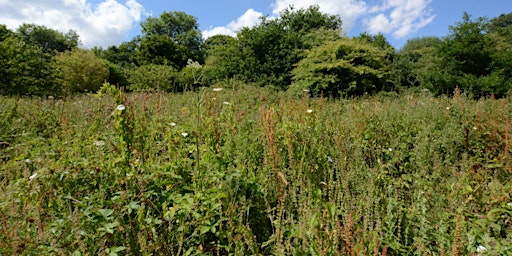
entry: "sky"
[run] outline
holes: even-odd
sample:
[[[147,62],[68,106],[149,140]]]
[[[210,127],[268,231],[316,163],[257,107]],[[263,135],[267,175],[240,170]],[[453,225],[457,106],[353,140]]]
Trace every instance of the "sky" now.
[[[74,30],[79,34],[82,47],[89,48],[96,46],[106,47],[128,41],[140,33],[140,22],[149,17],[157,17],[163,12],[181,11],[196,17],[204,38],[217,34],[235,35],[238,30],[258,24],[261,16],[276,18],[281,11],[292,5],[296,8],[306,8],[311,5],[318,5],[322,12],[340,16],[343,23],[342,32],[350,37],[365,32],[372,34],[383,33],[391,44],[398,49],[404,45],[408,39],[425,36],[445,37],[449,32],[449,27],[462,20],[463,13],[468,12],[473,18],[484,17],[492,18],[512,12],[512,2],[508,0],[353,0],[188,0],[0,0],[0,23],[13,30],[17,29],[21,24],[30,23],[41,25],[64,32]]]

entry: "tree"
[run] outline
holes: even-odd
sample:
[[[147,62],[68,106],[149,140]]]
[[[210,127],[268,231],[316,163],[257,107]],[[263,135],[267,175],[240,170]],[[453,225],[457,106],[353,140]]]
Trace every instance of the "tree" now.
[[[14,34],[13,31],[9,30],[5,25],[1,24],[0,25],[0,42],[4,41],[6,39]]]
[[[248,66],[247,74],[252,74],[245,78],[250,82],[254,82],[258,81],[263,84],[272,84],[284,89],[288,87],[291,82],[291,72],[296,64],[304,55],[304,51],[307,50],[310,44],[305,43],[305,35],[311,32],[322,28],[326,29],[339,31],[341,24],[341,19],[337,16],[328,15],[320,12],[318,6],[312,6],[307,9],[302,9],[296,10],[292,7],[280,13],[279,18],[275,19],[262,18],[261,23],[252,28],[245,28],[240,31],[237,36],[240,43],[241,50],[252,63]]]
[[[75,31],[71,30],[64,34],[58,31],[48,28],[44,26],[32,24],[23,24],[17,29],[18,33],[23,39],[27,44],[36,46],[41,48],[43,52],[47,53],[63,52],[67,50],[72,50],[78,46],[78,40],[79,36]]]
[[[152,64],[159,64],[172,65],[178,68],[183,67],[183,62],[187,55],[179,49],[178,45],[170,38],[164,35],[150,35],[142,38],[139,49],[137,53],[138,64],[139,63],[143,65]]]
[[[206,83],[213,83],[236,77],[244,80],[248,76],[252,76],[252,74],[246,74],[246,70],[252,69],[252,65],[255,65],[253,59],[250,58],[251,54],[245,53],[242,51],[247,48],[241,47],[239,39],[229,36],[221,35],[217,35],[207,39],[203,46],[204,55],[207,56],[203,69],[204,69],[204,79]]]
[[[451,93],[457,85],[464,92],[470,93],[477,97],[487,96],[492,94],[498,97],[504,96],[511,88],[512,83],[510,80],[510,53],[504,49],[510,49],[510,43],[503,36],[498,33],[490,33],[490,23],[488,19],[483,17],[474,20],[465,12],[462,22],[458,22],[455,26],[450,27],[450,32],[439,48],[441,59],[441,66],[448,71],[444,78],[443,87],[437,88],[437,93]]]
[[[321,94],[327,96],[337,97],[341,95],[360,95],[367,92],[372,93],[384,90],[389,90],[393,89],[393,78],[391,70],[391,61],[388,57],[388,53],[368,41],[359,39],[342,39],[334,41],[327,41],[322,45],[308,51],[307,57],[301,60],[293,71],[293,82],[289,90],[295,94],[302,94],[304,90],[308,91],[313,95],[317,95]]]
[[[196,18],[183,12],[164,12],[158,18],[154,17],[150,17],[141,23],[143,37],[140,50],[146,51],[143,55],[145,60],[157,58],[166,59],[171,55],[173,59],[167,59],[179,68],[186,66],[188,58],[203,63],[203,58],[201,50],[202,36]],[[159,47],[165,51],[156,52],[151,50]],[[152,46],[153,42],[159,46]],[[168,49],[172,53],[166,53]],[[145,39],[147,37],[150,39]]]
[[[504,29],[508,29],[508,30],[512,29],[512,13],[507,13],[509,14],[502,14],[499,16],[490,20],[489,31],[490,32],[497,32]]]
[[[105,61],[95,56],[91,51],[76,48],[71,51],[66,51],[55,56],[56,61],[55,68],[60,71],[60,82],[64,92],[68,94],[80,92],[94,92],[101,88],[104,81],[106,81],[109,76],[109,70]]]
[[[143,65],[137,68],[130,71],[128,80],[131,85],[127,88],[133,91],[148,91],[152,90],[167,91],[174,91],[172,92],[180,91],[184,88],[179,88],[178,81],[179,73],[174,67],[166,65],[149,64],[147,65]]]
[[[19,37],[15,35],[8,37],[0,43],[0,93],[10,95],[34,95],[57,94],[59,88],[56,86],[54,70],[51,68],[52,58],[50,54],[42,52],[40,48],[27,44]]]
[[[408,40],[406,44],[397,52],[393,61],[393,68],[397,78],[398,85],[408,88],[413,87],[419,87],[432,89],[439,86],[439,79],[441,67],[440,66],[440,59],[438,53],[438,48],[443,41],[437,37],[422,37]]]

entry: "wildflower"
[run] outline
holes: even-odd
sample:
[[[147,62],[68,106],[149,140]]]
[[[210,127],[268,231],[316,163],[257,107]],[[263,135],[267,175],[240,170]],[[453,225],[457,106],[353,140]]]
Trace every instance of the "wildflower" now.
[[[450,107],[446,107],[446,110],[450,110]]]
[[[35,178],[35,176],[36,178],[38,174],[36,173],[32,174],[29,178],[29,180],[31,180]]]
[[[122,111],[124,111],[126,109],[125,105],[121,104],[117,106],[117,110]]]
[[[479,252],[479,253],[487,251],[487,248],[481,245],[480,244],[477,248],[477,252]]]
[[[313,111],[312,109],[309,109],[305,112],[310,113],[314,112]]]
[[[228,102],[223,102],[224,105],[230,105],[230,103]]]
[[[105,142],[103,141],[95,141],[93,144],[96,146],[100,147],[105,145]]]
[[[188,133],[184,132],[183,132],[180,134],[184,137],[187,137],[188,135]]]
[[[473,130],[477,130],[477,127],[475,126],[474,125]]]
[[[333,160],[329,155],[328,157],[328,161],[332,163],[333,161]]]
[[[30,164],[32,164],[32,160],[27,158],[26,160],[25,158],[25,163]]]
[[[392,152],[390,151],[394,150],[392,148],[388,148],[388,151]]]
[[[199,62],[191,60],[193,59],[188,59],[187,63],[187,67],[189,67],[197,69],[202,67],[199,63]]]
[[[168,124],[170,124],[170,126],[175,127],[176,125],[176,123],[172,122]]]
[[[213,88],[214,93],[215,92],[218,92],[223,90],[223,88]]]

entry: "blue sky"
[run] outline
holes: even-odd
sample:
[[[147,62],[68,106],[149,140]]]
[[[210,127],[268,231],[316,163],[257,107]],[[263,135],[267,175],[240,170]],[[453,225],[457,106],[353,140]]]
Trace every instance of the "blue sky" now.
[[[512,12],[512,3],[508,0],[329,0],[184,0],[171,0],[165,1],[147,0],[0,0],[0,24],[5,24],[13,30],[23,23],[35,23],[63,31],[72,29],[78,32],[83,46],[87,48],[98,46],[106,47],[128,41],[140,32],[139,22],[150,16],[158,16],[165,11],[182,11],[196,17],[205,38],[218,33],[234,35],[243,26],[252,26],[258,23],[261,14],[277,18],[280,11],[291,5],[300,8],[315,4],[320,6],[321,11],[331,14],[340,15],[343,21],[343,32],[350,36],[357,35],[363,32],[376,33],[382,32],[394,46],[399,48],[410,38],[432,35],[442,37],[448,34],[448,27],[461,20],[462,16],[465,11],[475,18],[483,16],[490,18]]]

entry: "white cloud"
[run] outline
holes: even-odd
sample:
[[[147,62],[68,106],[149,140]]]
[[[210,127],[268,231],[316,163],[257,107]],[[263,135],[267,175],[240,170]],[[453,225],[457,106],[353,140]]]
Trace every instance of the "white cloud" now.
[[[71,29],[77,32],[84,47],[102,46],[105,47],[118,44],[123,41],[127,40],[129,32],[145,13],[144,7],[135,0],[127,0],[123,5],[115,0],[105,0],[93,7],[87,0],[20,0],[14,1],[0,0],[0,24],[5,24],[11,29],[16,29],[24,23],[33,23],[55,29],[62,32],[66,32]]]
[[[433,0],[384,0],[382,4],[371,8],[370,12],[372,16],[364,20],[364,23],[371,34],[380,33],[391,33],[396,38],[403,38],[413,33],[432,22],[435,16],[429,6]]]
[[[369,33],[374,34],[380,33],[389,34],[396,38],[403,38],[413,33],[432,22],[435,17],[432,13],[430,6],[432,0],[361,0],[275,0],[272,6],[272,16],[277,17],[281,11],[282,11],[293,5],[296,9],[305,8],[314,5],[318,5],[321,12],[333,15],[339,15],[343,21],[342,28],[343,32],[348,33],[358,22],[362,22],[365,28]],[[246,13],[236,20],[223,27],[216,27],[203,32],[203,37],[208,37],[217,34],[235,35],[236,31],[243,27],[241,24],[251,27],[259,22],[258,18],[262,14],[250,8]]]
[[[245,27],[252,27],[260,22],[260,18],[264,15],[263,14],[252,9],[248,9],[245,13],[236,20],[230,22],[227,26],[217,27],[212,28],[208,30],[202,31],[203,38],[207,38],[216,35],[221,34],[226,35],[235,36],[237,32],[241,29]]]
[[[342,19],[342,30],[346,32],[350,31],[358,20],[367,12],[368,8],[367,3],[361,0],[276,0],[273,6],[273,14],[277,16],[280,12],[286,9],[292,5],[298,9],[303,8],[307,8],[313,5],[318,5],[321,12],[326,13],[332,15],[339,15]]]

